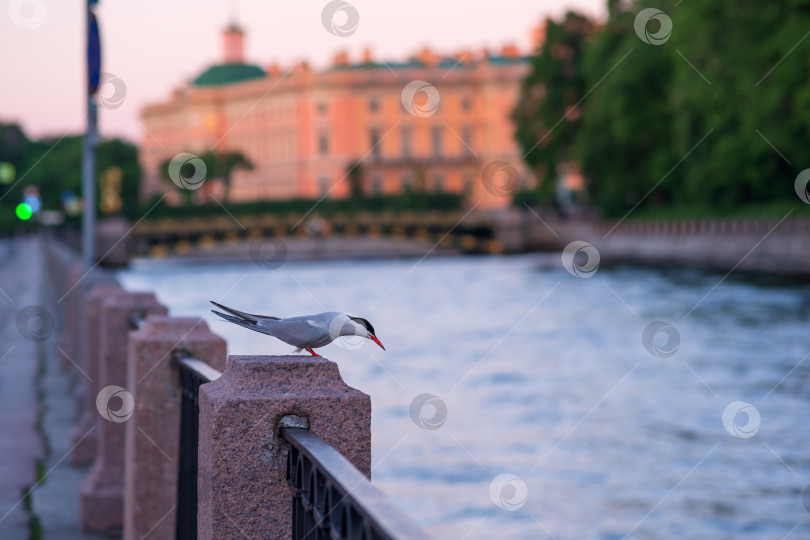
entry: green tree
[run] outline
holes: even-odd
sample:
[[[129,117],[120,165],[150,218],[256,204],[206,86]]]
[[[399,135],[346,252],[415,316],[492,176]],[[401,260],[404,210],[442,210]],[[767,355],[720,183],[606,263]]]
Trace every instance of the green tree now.
[[[648,45],[641,41],[633,29],[636,13],[617,3],[610,3],[607,23],[589,45],[582,64],[584,76],[591,91],[582,104],[582,124],[576,140],[575,156],[586,179],[590,201],[608,215],[621,216],[636,205],[669,205],[677,198],[679,172],[677,168],[662,179],[677,161],[671,149],[672,109],[670,93],[674,60],[673,51],[665,46]]]
[[[798,172],[809,165],[803,158],[810,135],[810,58],[806,33],[810,25],[810,0],[778,0],[764,4],[751,5],[725,0],[712,2],[638,1],[608,0],[608,18],[573,56],[559,54],[578,36],[566,31],[564,23],[549,23],[546,43],[535,57],[515,114],[517,139],[527,153],[527,162],[546,179],[553,174],[557,162],[578,161],[585,177],[590,200],[608,215],[623,216],[635,208],[650,209],[689,205],[726,213],[744,205],[796,200],[792,184]],[[672,34],[660,44],[646,43],[634,25],[641,10],[656,7],[672,21]],[[581,101],[579,118],[565,114],[572,102],[566,95]],[[660,20],[648,20],[648,32],[657,33]]]
[[[61,209],[61,198],[64,191],[69,190],[81,196],[82,179],[82,136],[68,136],[63,138],[45,138],[34,142],[28,149],[26,162],[23,171],[18,171],[18,180],[22,178],[20,186],[31,184],[39,188],[42,201],[43,209]]]
[[[209,176],[221,179],[224,185],[224,195],[225,201],[229,200],[232,177],[233,173],[238,170],[253,170],[253,164],[245,155],[237,151],[218,152],[212,151],[207,151],[199,157],[206,163]]]
[[[172,159],[165,159],[161,164],[159,168],[161,177],[170,184],[171,188],[177,190],[186,205],[191,205],[195,191],[193,190],[184,188],[176,184],[169,173],[169,167]],[[189,162],[184,162],[180,168],[180,175],[186,178],[191,178],[195,175],[196,171],[193,163]],[[209,171],[211,168],[206,163],[206,167]]]
[[[228,202],[233,172],[240,170],[253,170],[253,164],[240,152],[217,152],[209,150],[199,155],[199,159],[205,164],[206,174],[206,179],[219,179],[223,182],[225,202]],[[186,204],[190,204],[193,199],[194,190],[184,189],[174,184],[168,170],[171,159],[165,159],[160,166],[161,176],[179,190]],[[187,178],[191,178],[197,173],[194,162],[190,160],[182,164],[180,171],[180,175]]]
[[[560,22],[547,19],[545,41],[532,59],[530,73],[524,81],[518,102],[512,116],[516,126],[516,138],[524,154],[525,161],[541,180],[539,188],[544,199],[553,198],[558,165],[573,159],[574,144],[581,122],[581,103],[587,89],[587,82],[582,67],[583,56],[587,41],[594,31],[594,23],[584,15],[569,11]]]
[[[19,124],[6,124],[0,123],[0,162],[10,162],[17,165],[20,165],[25,152],[31,142],[28,138]]]
[[[0,183],[0,232],[10,229],[15,225],[16,219],[13,208],[22,200],[22,188],[17,179],[24,173],[32,143],[18,124],[8,124],[0,123],[0,162],[11,163],[15,170],[15,178],[6,183]]]
[[[808,166],[802,162],[810,132],[810,84],[807,77],[810,61],[805,37],[810,24],[810,2],[779,0],[758,5],[719,0],[709,3],[680,4],[675,22],[682,28],[698,28],[696,32],[674,32],[669,45],[681,52],[703,75],[705,81],[685,62],[676,63],[673,88],[674,107],[679,113],[673,117],[673,143],[677,153],[683,155],[702,137],[712,131],[705,141],[683,163],[685,196],[688,201],[726,208],[781,199],[794,201],[793,182],[798,171]]]
[[[82,186],[81,178],[83,137],[79,136],[47,137],[36,140],[29,139],[19,124],[0,124],[0,162],[11,162],[16,170],[16,179],[7,185],[0,184],[0,215],[13,215],[15,206],[21,201],[25,186],[32,185],[38,187],[44,210],[61,209],[63,192],[69,190],[81,196]],[[99,172],[113,166],[122,168],[122,213],[131,219],[139,214],[138,192],[141,173],[136,145],[120,139],[105,139],[97,147],[97,168]],[[96,182],[96,193],[98,201],[98,182]]]

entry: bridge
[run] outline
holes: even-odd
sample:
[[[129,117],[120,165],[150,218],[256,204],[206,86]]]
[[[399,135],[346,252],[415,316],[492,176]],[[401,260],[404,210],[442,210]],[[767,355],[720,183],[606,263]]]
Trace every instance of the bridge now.
[[[574,217],[561,220],[555,213],[526,207],[489,213],[474,211],[342,214],[320,217],[298,215],[217,216],[210,218],[144,220],[132,226],[121,222],[115,227],[101,227],[100,250],[121,264],[136,256],[162,257],[177,256],[256,258],[250,254],[269,244],[285,251],[288,255],[309,258],[360,256],[420,256],[439,253],[476,254],[496,254],[538,251],[559,252],[572,242],[583,241],[593,245],[600,253],[602,263],[628,262],[695,265],[724,270],[740,265],[741,269],[810,276],[810,218],[789,213],[779,218],[719,218],[629,221]]]

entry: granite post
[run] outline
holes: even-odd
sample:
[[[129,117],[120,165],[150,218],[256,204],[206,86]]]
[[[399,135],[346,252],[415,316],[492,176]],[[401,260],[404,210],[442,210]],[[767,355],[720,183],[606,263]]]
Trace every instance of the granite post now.
[[[324,358],[297,356],[229,356],[223,376],[199,388],[198,536],[201,540],[244,537],[271,539],[289,538],[292,530],[291,493],[286,480],[286,470],[289,445],[280,438],[279,421],[286,415],[306,416],[311,431],[337,450],[365,475],[370,476],[371,446],[370,422],[371,408],[369,396],[345,384],[336,364]]]
[[[71,462],[76,465],[90,465],[95,457],[98,444],[98,430],[95,429],[99,416],[96,406],[96,398],[99,388],[99,365],[101,354],[101,305],[104,300],[126,292],[119,286],[112,284],[103,284],[95,287],[78,301],[83,303],[83,309],[78,313],[84,313],[84,324],[78,326],[84,330],[84,335],[80,336],[83,352],[83,369],[86,376],[82,376],[84,383],[84,405],[82,413],[71,434]],[[80,285],[76,290],[83,290]]]
[[[132,390],[135,405],[134,414],[126,425],[124,516],[124,540],[140,540],[146,537],[157,539],[173,539],[175,534],[181,410],[181,393],[178,368],[171,353],[179,348],[221,372],[225,368],[226,344],[222,338],[211,333],[203,320],[195,318],[173,318],[155,314],[146,320],[140,329],[130,333],[127,388]]]
[[[62,312],[64,324],[60,338],[60,350],[61,360],[60,364],[62,371],[70,373],[73,379],[78,380],[83,377],[76,367],[76,363],[81,361],[79,354],[80,326],[80,319],[82,296],[83,287],[77,286],[71,290],[69,288],[80,281],[84,267],[80,261],[66,263],[66,268],[61,269],[65,272],[62,282],[58,283],[56,293],[60,296],[65,295],[63,312]],[[71,373],[73,369],[78,373]]]
[[[123,503],[125,438],[126,422],[131,417],[133,406],[132,395],[127,389],[127,356],[131,317],[136,314],[166,314],[166,308],[159,304],[152,293],[121,293],[105,299],[101,304],[100,330],[101,338],[97,392],[92,406],[97,412],[97,424],[98,442],[95,463],[80,485],[80,510],[82,527],[87,531],[114,533],[122,529],[124,513]]]

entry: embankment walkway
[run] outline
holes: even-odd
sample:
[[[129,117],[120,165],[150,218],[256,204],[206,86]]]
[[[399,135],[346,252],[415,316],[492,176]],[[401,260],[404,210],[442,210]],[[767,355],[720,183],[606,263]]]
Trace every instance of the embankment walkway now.
[[[4,540],[23,540],[39,537],[49,540],[82,540],[97,537],[79,531],[78,492],[79,480],[87,471],[69,464],[70,430],[76,419],[78,400],[70,383],[83,376],[78,369],[68,377],[60,371],[57,339],[50,339],[61,322],[54,318],[56,301],[45,278],[43,254],[37,238],[0,241],[0,537]]]

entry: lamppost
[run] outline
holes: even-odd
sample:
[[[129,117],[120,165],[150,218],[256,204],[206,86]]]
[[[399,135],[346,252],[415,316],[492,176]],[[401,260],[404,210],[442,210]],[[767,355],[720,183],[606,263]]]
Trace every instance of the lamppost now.
[[[87,0],[86,7],[87,33],[87,57],[87,124],[83,144],[82,177],[82,194],[84,202],[84,210],[82,220],[82,256],[84,264],[86,270],[90,270],[95,263],[95,220],[96,198],[95,186],[96,166],[96,150],[99,138],[97,123],[97,115],[98,109],[95,99],[99,84],[101,64],[101,52],[98,25],[94,9],[99,0]]]

